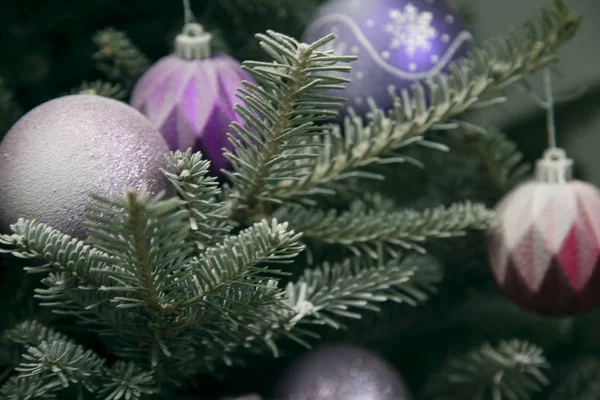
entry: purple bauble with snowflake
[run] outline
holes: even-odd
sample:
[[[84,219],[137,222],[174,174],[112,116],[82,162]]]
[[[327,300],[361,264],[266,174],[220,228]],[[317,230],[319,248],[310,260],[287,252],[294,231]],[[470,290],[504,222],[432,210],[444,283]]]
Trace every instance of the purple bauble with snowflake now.
[[[336,54],[353,55],[358,56],[358,60],[352,63],[351,81],[343,92],[337,91],[331,94],[342,95],[348,99],[347,106],[351,106],[358,114],[365,114],[369,109],[367,98],[373,98],[378,106],[387,109],[392,108],[392,99],[387,89],[392,85],[398,90],[408,88],[416,82],[421,82],[445,70],[451,62],[467,55],[472,43],[472,35],[465,30],[463,21],[458,13],[443,0],[330,0],[320,9],[305,33],[303,41],[311,43],[333,32],[338,38],[330,44]]]
[[[201,151],[206,159],[210,160],[214,172],[229,167],[227,159],[223,155],[223,148],[233,149],[226,136],[232,121],[243,123],[234,110],[235,104],[240,102],[235,95],[237,88],[241,86],[244,80],[255,82],[252,78],[242,70],[240,63],[231,57],[223,54],[211,55],[211,36],[197,24],[188,24],[176,39],[175,54],[163,57],[146,72],[135,85],[130,104],[144,114],[162,134],[171,150],[186,150]]]

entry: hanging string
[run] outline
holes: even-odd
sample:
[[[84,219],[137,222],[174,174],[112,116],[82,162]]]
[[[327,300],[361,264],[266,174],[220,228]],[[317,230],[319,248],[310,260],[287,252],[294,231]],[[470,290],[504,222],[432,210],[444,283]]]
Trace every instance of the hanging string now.
[[[544,104],[546,111],[547,128],[548,138],[548,144],[550,148],[557,148],[556,129],[555,116],[554,99],[552,87],[552,80],[550,68],[544,68],[543,74],[545,93],[546,98]]]
[[[196,20],[193,14],[190,3],[190,0],[183,0],[184,14],[184,22],[187,26],[187,24],[195,23],[197,21]]]

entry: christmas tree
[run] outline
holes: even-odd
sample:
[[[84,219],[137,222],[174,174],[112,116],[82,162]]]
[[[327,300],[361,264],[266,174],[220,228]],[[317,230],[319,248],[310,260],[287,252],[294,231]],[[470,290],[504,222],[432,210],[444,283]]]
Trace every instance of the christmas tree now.
[[[340,45],[333,33],[305,43],[302,38],[321,1],[222,0],[179,3],[94,0],[75,4],[56,2],[9,3],[4,17],[12,35],[26,35],[41,51],[69,41],[71,52],[48,61],[64,65],[39,79],[43,67],[21,49],[0,41],[3,80],[0,89],[0,130],[9,144],[9,129],[23,131],[24,112],[49,100],[84,94],[88,102],[129,101],[152,121],[152,103],[171,109],[169,88],[153,102],[143,85],[174,40],[177,62],[213,62],[212,53],[222,53],[242,64],[236,99],[209,109],[227,126],[228,143],[210,144],[219,123],[202,132],[186,129],[201,150],[189,148],[182,132],[170,142],[168,115],[155,124],[171,149],[162,165],[146,173],[163,175],[168,185],[161,189],[124,187],[118,197],[86,192],[85,215],[74,231],[19,215],[0,236],[2,270],[0,360],[0,399],[225,399],[253,392],[274,400],[275,386],[295,386],[286,380],[309,381],[298,372],[281,378],[281,372],[316,345],[350,344],[373,351],[354,367],[361,374],[375,353],[402,377],[402,383],[390,382],[387,396],[360,398],[418,399],[570,400],[599,398],[600,346],[595,334],[600,295],[582,286],[595,279],[596,262],[569,261],[563,241],[554,261],[538,261],[551,251],[527,245],[532,256],[511,250],[502,263],[489,262],[503,257],[496,235],[499,220],[510,228],[533,217],[524,211],[515,218],[496,205],[532,177],[531,160],[514,141],[480,113],[505,102],[507,88],[528,87],[530,79],[539,74],[546,78],[546,99],[537,99],[547,112],[551,148],[555,149],[551,77],[563,45],[575,38],[582,18],[560,0],[546,5],[504,36],[476,45],[432,76],[403,88],[375,87],[392,106],[384,107],[371,98],[364,102],[338,95],[358,78],[350,73],[362,55]],[[538,184],[570,186],[571,165],[556,151],[536,165]],[[594,210],[573,217],[580,253],[595,252]],[[409,53],[432,50],[418,40],[405,47]],[[398,22],[414,14],[410,4],[404,14],[395,10],[389,15]],[[27,80],[18,71],[26,63],[38,65]],[[549,265],[569,276],[538,276]],[[299,399],[337,398],[306,390]],[[14,185],[3,179],[0,165],[0,183],[8,199]],[[578,280],[583,288],[567,293],[566,279]],[[223,83],[227,64],[220,64],[213,74]],[[321,364],[338,356],[322,347]],[[36,201],[51,204],[52,193],[44,193]],[[0,204],[5,216],[14,205],[8,201]],[[178,113],[175,130],[188,120]],[[405,384],[402,396],[388,394]],[[512,276],[523,267],[523,282]],[[396,36],[397,25],[383,28]],[[227,167],[217,172],[213,165],[222,162]],[[401,33],[391,47],[403,45]],[[536,279],[535,293],[525,285]],[[435,36],[429,25],[422,35]],[[19,179],[19,188],[33,184]],[[579,191],[573,197],[585,202]]]

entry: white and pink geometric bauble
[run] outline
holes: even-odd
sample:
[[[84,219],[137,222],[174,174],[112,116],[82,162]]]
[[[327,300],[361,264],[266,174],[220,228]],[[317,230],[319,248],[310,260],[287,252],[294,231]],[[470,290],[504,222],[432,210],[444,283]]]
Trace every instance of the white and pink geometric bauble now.
[[[497,217],[488,242],[488,254],[494,278],[509,298],[526,309],[548,315],[572,316],[600,306],[600,191],[590,184],[572,179],[572,162],[561,149],[553,148],[546,152],[544,158],[538,161],[535,179],[519,186],[500,202],[496,209]]]

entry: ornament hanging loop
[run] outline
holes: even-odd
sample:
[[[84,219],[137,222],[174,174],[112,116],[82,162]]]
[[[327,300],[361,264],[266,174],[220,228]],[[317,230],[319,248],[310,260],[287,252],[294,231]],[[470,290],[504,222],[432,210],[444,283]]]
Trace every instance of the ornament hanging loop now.
[[[197,23],[189,23],[184,26],[182,33],[176,37],[175,46],[175,54],[181,58],[188,60],[199,60],[211,58],[211,49],[212,35],[209,33],[204,31],[203,27]]]
[[[537,161],[536,168],[536,179],[538,182],[549,183],[565,183],[571,180],[573,175],[573,161],[567,157],[566,152],[562,149],[555,147],[546,150],[543,158]]]
[[[554,103],[554,99],[552,86],[551,71],[549,67],[543,70],[544,85],[546,97],[545,105],[546,113],[548,136],[548,143],[550,148],[556,148],[557,144],[556,133],[555,114]]]

